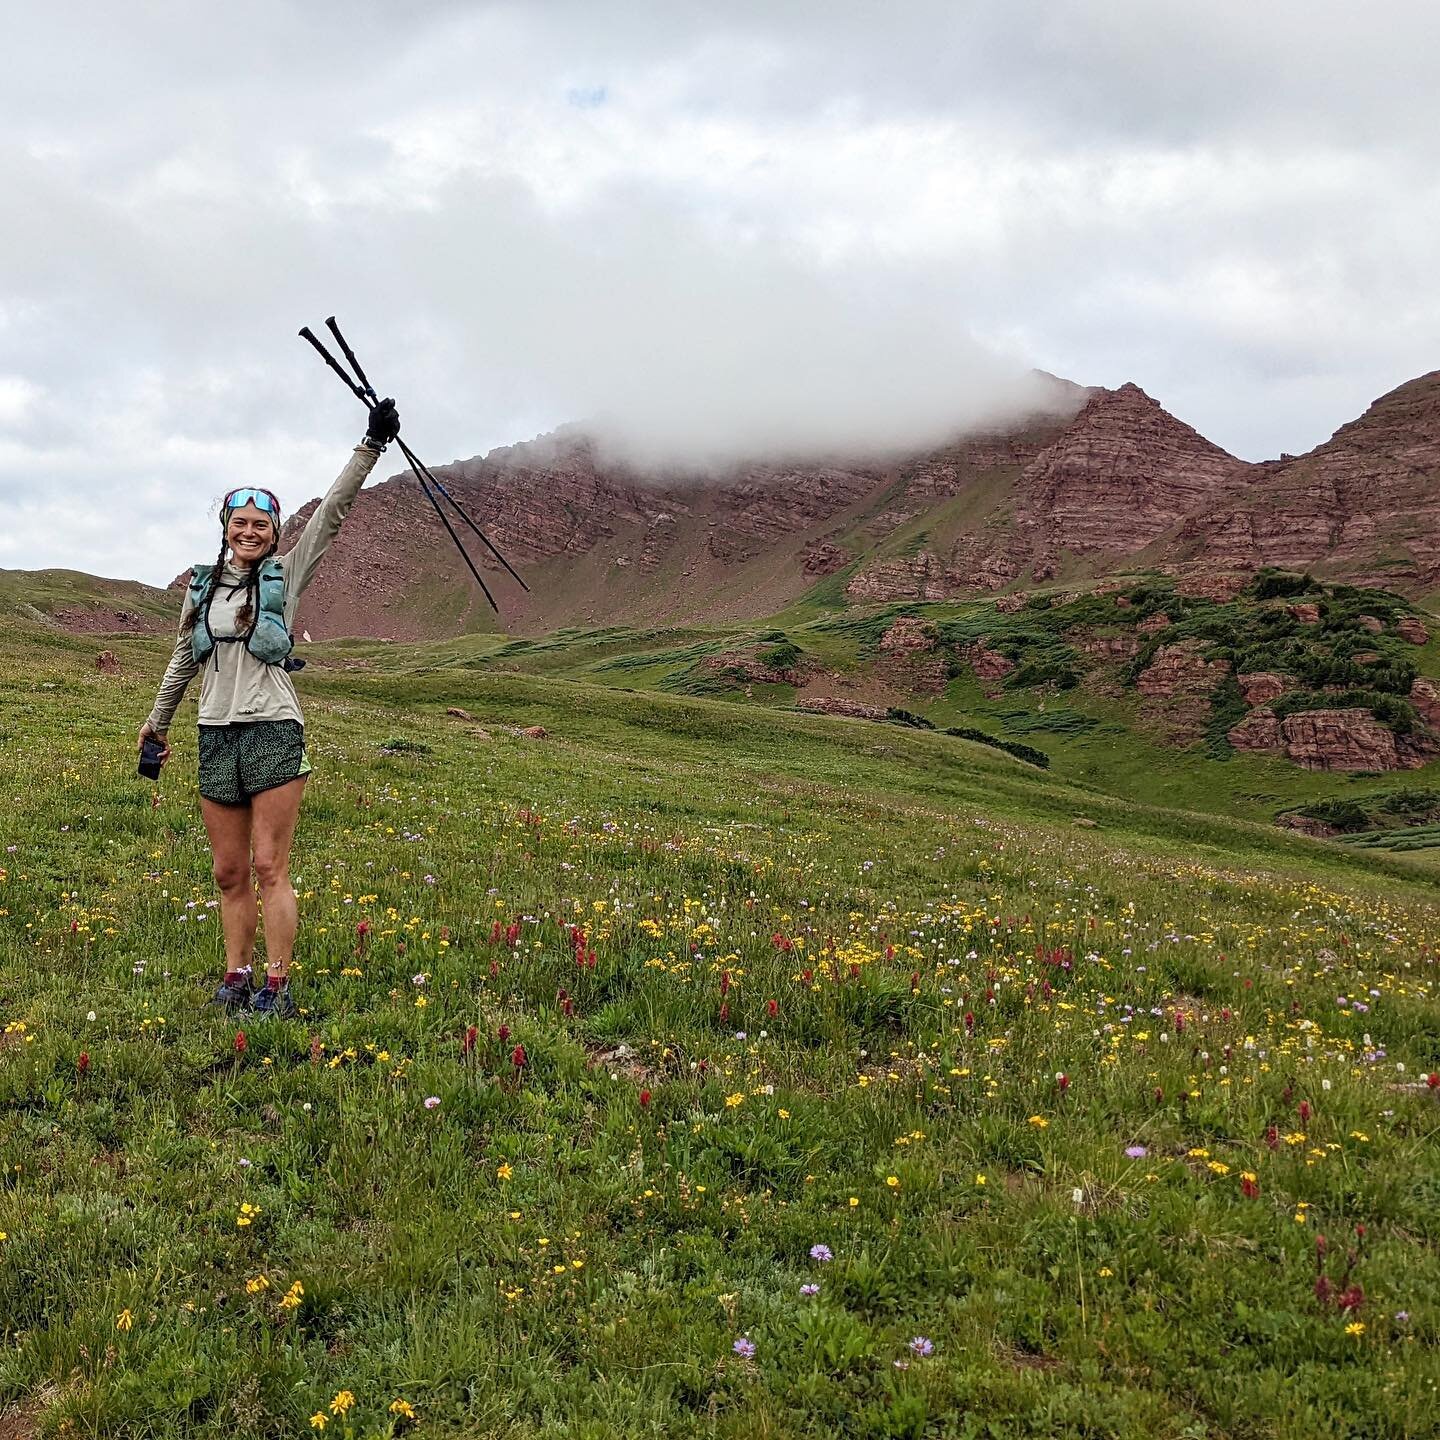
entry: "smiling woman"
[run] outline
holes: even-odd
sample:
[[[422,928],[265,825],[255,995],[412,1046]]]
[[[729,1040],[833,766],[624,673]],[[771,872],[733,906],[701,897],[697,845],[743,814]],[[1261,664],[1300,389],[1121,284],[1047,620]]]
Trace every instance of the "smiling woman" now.
[[[293,624],[299,600],[378,457],[400,428],[393,400],[374,406],[366,435],[288,553],[277,556],[281,523],[280,501],[267,488],[245,487],[229,492],[221,506],[222,536],[215,564],[193,566],[182,612],[179,636],[151,713],[140,729],[139,742],[160,741],[160,763],[169,758],[168,728],[190,680],[201,673],[199,747],[201,804],[220,892],[227,970],[214,998],[216,1004],[284,1017],[296,1012],[287,986],[297,923],[295,897],[289,881],[290,850],[310,764],[304,748],[303,714],[289,671]],[[250,977],[259,916],[252,869],[264,907],[267,964],[265,985],[252,996]]]

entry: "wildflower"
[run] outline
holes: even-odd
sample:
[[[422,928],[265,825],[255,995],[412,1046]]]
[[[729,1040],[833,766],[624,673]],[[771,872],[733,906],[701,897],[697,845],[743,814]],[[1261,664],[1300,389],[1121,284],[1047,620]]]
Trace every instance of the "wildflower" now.
[[[462,1055],[470,1055],[474,1049],[478,1036],[478,1027],[472,1024],[467,1028],[461,1044]]]
[[[894,1175],[890,1175],[886,1177],[886,1184],[889,1188],[898,1189],[900,1185],[898,1177]]]
[[[233,1042],[233,1046],[235,1053],[242,1054],[246,1051],[248,1043],[245,1031],[241,1030],[236,1032]]]
[[[523,1069],[527,1062],[527,1056],[523,1044],[517,1043],[512,1052],[511,1057],[511,1063],[516,1070]]]
[[[1257,1177],[1253,1172],[1242,1172],[1240,1179],[1242,1194],[1247,1198],[1256,1198],[1259,1193]]]
[[[800,1286],[799,1294],[805,1298],[811,1298],[818,1294],[821,1288],[819,1284],[815,1283],[807,1283]]]
[[[132,1329],[134,1317],[132,1311],[128,1308],[124,1308],[119,1314],[116,1319],[116,1329],[121,1332],[128,1332]]]
[[[83,1076],[87,1074],[90,1067],[90,1059],[88,1051],[82,1051],[77,1058],[76,1064],[78,1073]]]
[[[1029,1124],[1037,1129],[1048,1128],[1050,1122],[1044,1117],[1037,1115],[1033,1115],[1027,1120]]]
[[[852,1196],[848,1199],[849,1208],[858,1208],[860,1204],[858,1197]]]
[[[640,1090],[638,1099],[642,1108],[648,1108],[652,1098],[651,1091],[647,1089]]]
[[[1055,1080],[1057,1087],[1062,1094],[1068,1090],[1072,1082],[1066,1073],[1061,1072],[1056,1074]]]
[[[323,1430],[328,1423],[328,1418],[322,1411],[316,1411],[310,1418],[310,1422],[311,1427],[317,1430]]]
[[[733,1352],[745,1359],[751,1359],[755,1356],[757,1347],[748,1337],[741,1336],[734,1341],[732,1347]]]
[[[511,1032],[508,1026],[502,1023],[498,1028],[496,1033],[498,1041],[503,1045],[507,1042],[510,1037]]]
[[[1365,1323],[1360,1321],[1355,1321],[1346,1325],[1345,1330],[1346,1334],[1353,1337],[1357,1337],[1363,1334],[1366,1328]]]
[[[265,1275],[261,1274],[246,1281],[246,1292],[253,1295],[261,1293],[269,1288],[270,1283]]]
[[[1103,1266],[1097,1271],[1097,1275],[1101,1278],[1109,1278],[1113,1276],[1113,1270],[1107,1266]]]
[[[509,1181],[513,1175],[513,1168],[507,1161],[498,1167],[496,1172],[498,1180],[505,1181]]]
[[[1127,1158],[1136,1159],[1148,1157],[1148,1150],[1145,1146],[1136,1144],[1130,1146],[1125,1149],[1124,1153]]]
[[[818,1262],[825,1263],[833,1260],[833,1253],[827,1245],[817,1244],[812,1246],[809,1252],[810,1258]]]
[[[332,1413],[336,1415],[342,1415],[349,1411],[355,1404],[355,1395],[347,1389],[342,1389],[333,1399],[329,1407]]]
[[[908,1348],[916,1355],[922,1357],[930,1357],[935,1349],[933,1343],[929,1338],[921,1336],[915,1336],[910,1340]]]
[[[745,1096],[740,1092],[735,1092],[725,1097],[725,1104],[727,1108],[735,1108],[739,1106],[743,1103]]]
[[[981,1187],[985,1186],[987,1182],[987,1177],[982,1173],[977,1172],[975,1176],[974,1182],[976,1186]]]
[[[279,1302],[281,1310],[296,1310],[300,1305],[305,1291],[301,1282],[296,1281],[291,1286],[284,1297]]]
[[[416,1412],[413,1406],[403,1398],[397,1398],[389,1405],[389,1414],[412,1421],[416,1418]]]
[[[439,1107],[441,1103],[439,1096],[430,1095],[424,1101],[424,1107],[428,1110],[432,1110]]]

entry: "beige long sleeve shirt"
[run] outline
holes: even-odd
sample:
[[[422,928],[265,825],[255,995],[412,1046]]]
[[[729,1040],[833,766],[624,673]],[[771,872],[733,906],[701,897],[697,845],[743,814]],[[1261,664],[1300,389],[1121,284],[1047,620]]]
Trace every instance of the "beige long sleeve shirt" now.
[[[291,675],[278,665],[268,665],[254,658],[244,644],[218,644],[204,664],[199,703],[199,725],[214,726],[270,720],[304,720]],[[309,519],[295,545],[278,559],[284,573],[284,614],[286,626],[292,630],[299,601],[379,455],[363,445],[358,447]],[[157,733],[166,733],[189,683],[202,668],[194,659],[188,622],[192,608],[187,592],[177,641],[148,720]],[[247,571],[227,562],[209,609],[210,632],[218,638],[243,634],[235,622],[245,599]]]

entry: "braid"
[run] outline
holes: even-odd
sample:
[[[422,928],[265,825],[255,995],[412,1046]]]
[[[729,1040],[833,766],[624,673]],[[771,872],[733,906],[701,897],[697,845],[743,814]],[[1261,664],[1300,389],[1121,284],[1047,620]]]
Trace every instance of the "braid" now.
[[[228,548],[228,543],[222,534],[219,553],[211,572],[206,593],[200,605],[189,613],[183,628],[185,633],[192,632],[202,611],[208,610],[209,603],[213,598],[220,581]]]
[[[237,633],[248,634],[255,621],[259,598],[260,571],[265,562],[278,546],[278,541],[272,542],[271,548],[250,567],[244,604],[237,613],[236,621]]]

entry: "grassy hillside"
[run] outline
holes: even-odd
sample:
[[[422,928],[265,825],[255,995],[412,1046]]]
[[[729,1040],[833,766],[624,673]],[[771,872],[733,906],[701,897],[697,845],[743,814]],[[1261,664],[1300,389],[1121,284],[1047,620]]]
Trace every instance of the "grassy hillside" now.
[[[1135,803],[942,734],[592,682],[624,648],[602,631],[522,652],[490,639],[413,652],[378,646],[328,649],[301,677],[315,770],[295,847],[302,925],[295,1021],[230,1023],[204,1005],[221,959],[215,899],[194,789],[193,709],[175,725],[176,757],[158,790],[134,778],[133,737],[163,663],[164,641],[119,639],[120,678],[95,673],[92,645],[22,621],[0,631],[0,1395],[11,1432],[124,1436],[339,1435],[1408,1436],[1429,1433],[1440,1329],[1435,1091],[1439,935],[1434,874],[1411,860],[1310,841],[1262,824]],[[690,631],[645,637],[655,655],[713,640]]]

